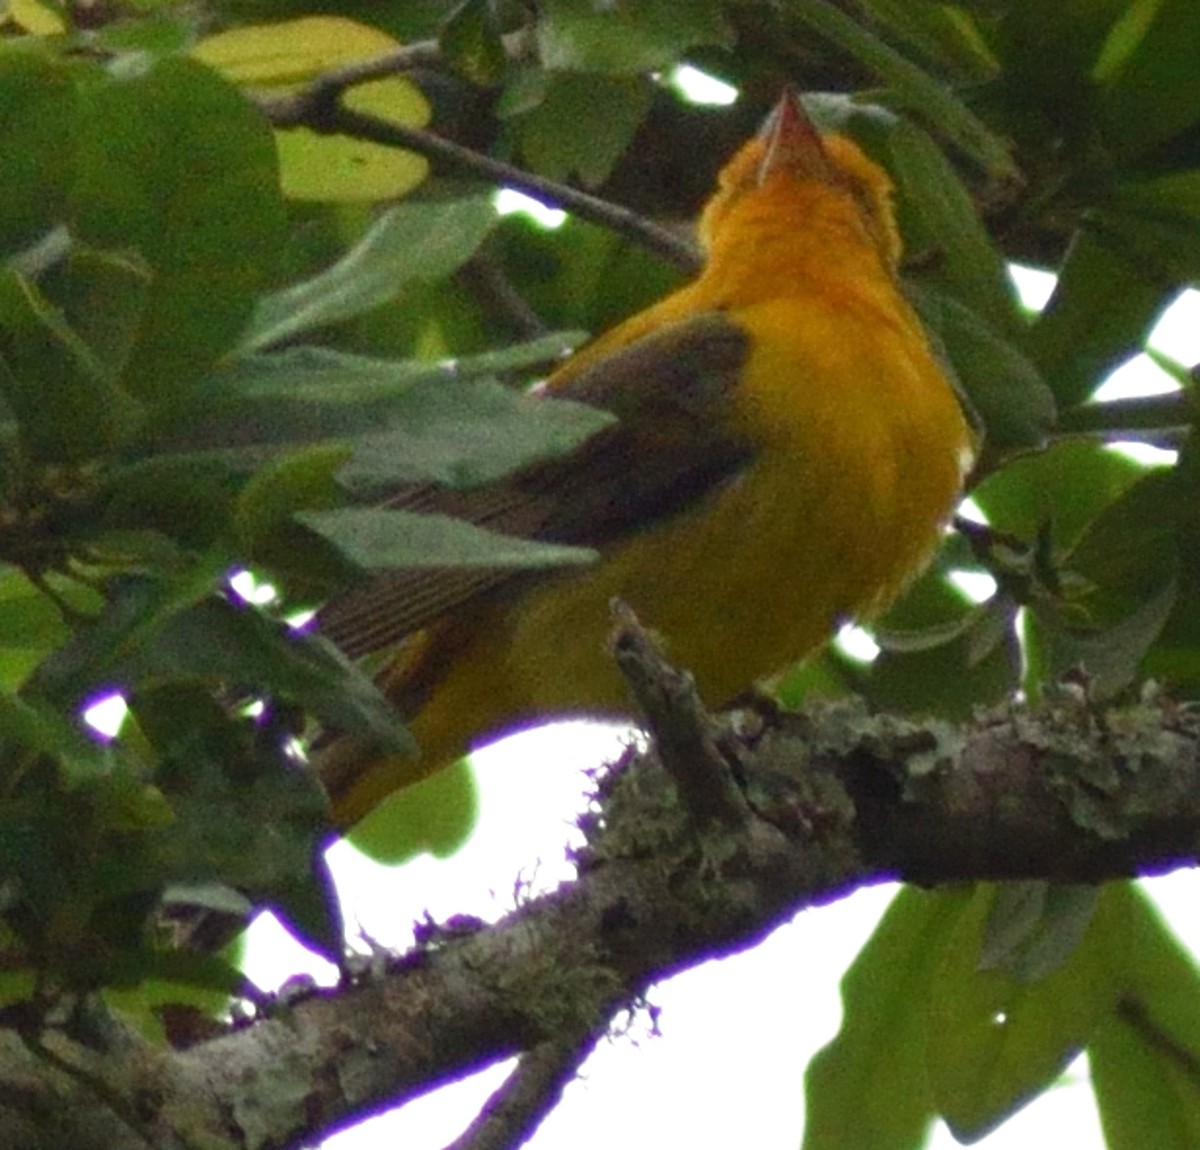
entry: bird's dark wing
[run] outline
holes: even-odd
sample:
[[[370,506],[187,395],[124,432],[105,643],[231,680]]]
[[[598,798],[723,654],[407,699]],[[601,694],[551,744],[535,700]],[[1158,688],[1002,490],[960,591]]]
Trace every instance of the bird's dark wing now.
[[[474,490],[454,491],[427,484],[398,491],[384,506],[396,509],[451,515],[500,533],[544,541],[598,547],[618,541],[697,502],[747,465],[753,447],[731,433],[728,412],[749,347],[746,334],[721,313],[710,312],[668,325],[633,342],[573,369],[570,360],[547,391],[612,412],[619,420],[567,456],[535,463],[495,484]],[[551,571],[414,567],[386,572],[333,598],[318,615],[322,632],[353,658],[388,647],[467,603],[532,581],[555,577]]]

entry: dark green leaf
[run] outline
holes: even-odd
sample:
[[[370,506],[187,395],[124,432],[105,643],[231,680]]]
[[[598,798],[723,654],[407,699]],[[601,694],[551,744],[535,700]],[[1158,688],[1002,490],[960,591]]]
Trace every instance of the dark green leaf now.
[[[314,508],[328,508],[338,503],[340,491],[333,477],[350,456],[352,450],[346,445],[334,444],[303,448],[291,452],[257,471],[238,495],[235,514],[239,533],[249,553],[300,510]]]
[[[222,957],[181,950],[169,951],[144,948],[126,953],[109,967],[107,981],[114,987],[136,986],[147,982],[172,983],[180,987],[211,991],[230,997],[244,994],[248,986],[245,976]],[[130,999],[120,1000],[127,1009],[130,1004]]]
[[[1076,234],[1061,271],[1053,296],[1031,330],[1027,349],[1063,410],[1086,400],[1110,371],[1139,350],[1152,323],[1175,289],[1158,268],[1134,262],[1084,231]]]
[[[609,76],[574,72],[552,73],[537,105],[514,120],[521,151],[531,168],[551,178],[565,180],[577,175],[585,185],[593,187],[603,182],[629,144],[651,105],[654,87],[641,76]]]
[[[898,0],[865,0],[863,5],[877,21],[943,71],[953,72],[963,81],[979,83],[995,78],[1000,66],[974,19],[961,5],[939,4],[913,4]]]
[[[1070,619],[1053,605],[1034,603],[1031,609],[1031,623],[1026,636],[1030,649],[1030,659],[1043,682],[1056,680],[1070,670],[1081,669],[1087,677],[1089,694],[1098,700],[1110,698],[1134,682],[1143,659],[1162,631],[1176,602],[1179,586],[1169,577],[1164,585],[1133,614],[1104,629],[1073,626]]]
[[[1031,541],[1047,522],[1051,524],[1054,542],[1060,547],[1072,547],[1090,522],[1144,474],[1144,468],[1096,440],[1082,437],[1052,443],[1045,451],[1013,459],[1002,470],[991,475],[972,491],[972,496],[986,514],[991,527]]]
[[[1181,197],[1195,195],[1196,181],[1187,182],[1181,175],[1139,184],[1132,195],[1121,186],[1097,208],[1090,222],[1092,230],[1099,240],[1148,274],[1160,276],[1170,286],[1200,277],[1200,216],[1193,201],[1190,210],[1180,210]]]
[[[507,66],[506,52],[500,36],[500,28],[490,0],[463,0],[449,15],[443,23],[439,34],[439,44],[444,55],[456,71],[474,84],[485,86],[495,84],[503,75]]]
[[[994,178],[1010,178],[1016,173],[1013,161],[1004,142],[992,132],[940,81],[897,52],[840,9],[825,0],[793,0],[789,6],[799,19],[852,55],[890,85],[896,97],[906,106],[918,111],[934,126],[985,168]]]
[[[638,73],[673,66],[688,49],[698,45],[729,46],[734,36],[718,0],[690,0],[685,6],[668,0],[642,0],[636,5],[597,5],[587,0],[550,0],[540,6],[536,37],[543,67],[549,71],[579,71],[618,74]]]
[[[54,756],[62,765],[65,779],[70,783],[78,783],[107,773],[111,766],[111,757],[105,746],[96,739],[88,736],[76,723],[64,718],[58,711],[42,704],[25,700],[5,691],[0,691],[0,731],[9,748],[6,773],[21,768],[10,748],[14,745],[28,751]]]
[[[952,298],[929,289],[922,289],[916,299],[924,321],[937,333],[970,402],[984,424],[986,445],[996,450],[1042,446],[1055,421],[1055,399],[1039,371],[1014,343],[991,326],[980,314]]]
[[[42,462],[81,462],[112,449],[135,425],[138,406],[117,388],[84,342],[68,326],[35,285],[11,270],[0,272],[0,394],[17,421],[22,442],[31,456]]]
[[[468,199],[456,201],[403,204],[383,214],[349,253],[316,277],[261,299],[240,342],[239,353],[244,355],[294,337],[299,333],[346,320],[396,297],[408,284],[432,281],[448,276],[474,253],[497,219],[489,199]]]
[[[140,397],[172,401],[213,361],[232,346],[250,314],[255,293],[267,279],[277,259],[284,218],[273,139],[266,121],[237,90],[210,70],[180,57],[168,57],[144,67],[116,70],[85,92],[90,128],[82,137],[71,203],[72,229],[94,247],[117,250],[135,248],[156,275],[122,380]]]
[[[886,156],[899,193],[898,217],[909,254],[925,262],[925,267],[915,274],[918,281],[951,296],[979,317],[987,316],[986,326],[1001,335],[1014,336],[1021,332],[1014,292],[1002,257],[980,220],[978,211],[960,177],[928,133],[908,121],[898,120],[886,134]],[[977,326],[985,326],[985,321],[978,319]]]
[[[438,362],[373,358],[317,347],[301,346],[267,354],[251,354],[232,361],[210,374],[210,398],[215,402],[241,395],[266,402],[283,403],[289,399],[311,405],[325,403],[351,407],[396,399],[419,384],[448,384],[555,363],[583,337],[578,333],[561,333],[495,350]]]
[[[574,402],[550,397],[521,395],[494,383],[480,382],[413,389],[395,414],[388,414],[389,430],[357,438],[352,457],[338,475],[348,486],[369,488],[425,480],[460,488],[485,484],[538,459],[565,454],[615,421],[610,414]]]
[[[1161,0],[1153,5],[1141,4],[1129,7],[1126,18],[1116,24],[1096,66],[1102,81],[1100,111],[1108,147],[1123,158],[1140,156],[1162,141],[1200,122],[1200,73],[1195,66],[1195,45],[1200,42],[1200,8],[1190,0]]]
[[[245,356],[210,374],[188,417],[161,428],[168,445],[178,450],[212,448],[245,470],[262,462],[267,445],[293,444],[376,433],[394,424],[403,425],[415,441],[421,438],[415,428],[427,426],[435,436],[448,432],[444,418],[464,421],[453,433],[480,445],[471,425],[529,405],[514,392],[502,400],[496,383],[463,384],[494,371],[513,372],[559,359],[568,342],[568,336],[555,336],[452,361],[386,360],[345,354],[321,348],[299,347],[272,354]],[[438,460],[439,471],[474,466],[431,441],[417,452]],[[585,418],[577,407],[573,419],[582,438],[587,417],[596,431],[604,417],[594,413]],[[557,419],[566,430],[568,408],[562,407],[557,414],[546,413],[537,419],[549,429]],[[503,445],[492,443],[488,454],[503,457]],[[398,461],[388,473],[403,474],[404,461]],[[443,412],[443,418],[432,420],[433,412]]]
[[[61,306],[65,320],[76,332],[109,377],[116,379],[124,369],[137,340],[152,290],[153,272],[136,254],[127,251],[106,252],[73,242],[64,262],[48,280],[47,289]]]
[[[1009,107],[1015,110],[1025,141],[1036,140],[1036,146],[1076,155],[1083,150],[1094,119],[1094,88],[1091,70],[1109,29],[1129,5],[1127,0],[1084,0],[1048,5],[1039,0],[1006,0],[992,40],[1003,65],[1000,86]]]
[[[347,508],[335,511],[302,513],[296,518],[333,544],[353,563],[366,570],[408,567],[443,567],[447,566],[521,568],[584,564],[595,560],[595,553],[587,549],[535,542],[496,534],[445,515],[428,515],[375,508]]]
[[[233,516],[235,483],[230,467],[220,459],[198,455],[155,456],[109,472],[102,496],[102,524],[111,531],[153,531],[178,542],[182,546],[201,550],[213,547],[228,536]]]
[[[17,48],[7,39],[0,57],[0,230],[0,251],[7,254],[31,242],[58,223],[70,177],[76,130],[87,128],[79,119],[79,106],[70,74],[61,61],[29,44]]]
[[[1159,469],[1148,472],[1110,503],[1087,527],[1063,565],[1093,589],[1084,599],[1089,618],[1098,626],[1117,624],[1120,619],[1131,617],[1156,596],[1179,574],[1180,545],[1195,518],[1196,500],[1194,490],[1177,469]]]
[[[853,690],[864,694],[879,708],[913,714],[932,714],[965,721],[980,704],[995,703],[1009,697],[1019,682],[1021,655],[1015,632],[1015,606],[999,595],[972,617],[969,625],[948,642],[902,653],[885,649],[869,668],[844,667]]]

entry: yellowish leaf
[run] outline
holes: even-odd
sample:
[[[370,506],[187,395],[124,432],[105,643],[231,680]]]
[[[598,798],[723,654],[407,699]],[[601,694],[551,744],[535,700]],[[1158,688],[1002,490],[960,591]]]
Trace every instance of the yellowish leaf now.
[[[279,23],[238,28],[206,38],[195,46],[192,55],[234,82],[261,92],[282,94],[298,88],[332,70],[387,54],[400,44],[381,30],[342,17],[314,16]],[[401,197],[427,178],[428,162],[416,153],[344,136],[323,135],[301,127],[276,131],[283,191],[289,198],[330,202],[376,201]],[[430,107],[418,87],[399,75],[369,82],[350,88],[344,98],[346,106],[402,126],[423,127],[430,121]]]
[[[25,32],[35,36],[48,36],[62,34],[65,30],[65,24],[61,16],[48,5],[35,0],[9,0],[7,7],[7,17]]]

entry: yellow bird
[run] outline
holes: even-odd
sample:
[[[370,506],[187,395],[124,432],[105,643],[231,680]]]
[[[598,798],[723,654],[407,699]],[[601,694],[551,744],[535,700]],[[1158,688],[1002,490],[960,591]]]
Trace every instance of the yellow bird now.
[[[564,572],[409,570],[386,574],[331,601],[320,615],[323,632],[353,656],[398,645],[378,682],[410,723],[422,755],[383,757],[359,737],[334,738],[315,755],[339,826],[350,826],[390,793],[451,763],[477,744],[555,716],[619,716],[628,709],[627,692],[606,649],[610,599],[620,597],[663,638],[669,658],[693,672],[703,699],[716,706],[817,648],[846,619],[871,615],[891,602],[932,555],[972,460],[973,437],[958,400],[896,280],[901,247],[887,174],[845,136],[819,134],[792,93],[786,93],[761,129],[726,164],[698,225],[707,263],[695,280],[591,342],[550,377],[543,390],[611,411],[619,421],[566,458],[538,463],[484,491],[455,493],[424,487],[400,493],[392,506],[455,513],[512,535],[598,547],[600,563]]]

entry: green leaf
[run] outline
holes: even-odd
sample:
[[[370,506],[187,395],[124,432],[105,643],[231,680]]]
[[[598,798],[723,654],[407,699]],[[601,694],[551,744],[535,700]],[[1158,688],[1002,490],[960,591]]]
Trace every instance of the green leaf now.
[[[40,588],[33,584],[25,573],[14,567],[0,567],[0,647],[33,651],[44,651],[56,646],[66,638],[69,633],[58,605]]]
[[[507,57],[500,33],[500,27],[490,0],[462,0],[443,21],[438,38],[442,53],[457,73],[477,85],[488,86],[496,84],[503,76],[507,68]]]
[[[108,773],[111,766],[111,757],[105,746],[96,739],[88,737],[77,724],[65,718],[55,709],[34,701],[28,701],[6,691],[0,691],[0,730],[4,741],[10,748],[4,773],[10,774],[21,769],[10,749],[13,744],[25,750],[53,756],[62,764],[65,781],[74,784]]]
[[[271,353],[240,356],[210,374],[207,401],[212,404],[234,401],[239,397],[282,405],[291,399],[305,405],[334,404],[349,408],[395,400],[420,384],[446,386],[452,383],[553,364],[583,339],[581,333],[571,332],[550,335],[496,350],[435,362],[420,360],[393,360],[356,355],[320,347],[300,346]]]
[[[224,555],[216,554],[206,556],[175,578],[161,581],[141,576],[120,576],[109,583],[106,608],[92,622],[78,626],[67,643],[52,653],[38,668],[29,687],[38,696],[54,700],[64,707],[72,707],[103,685],[112,686],[116,668],[124,661],[135,657],[178,614],[183,613],[213,593],[223,579],[230,562]]]
[[[604,182],[630,143],[650,107],[654,92],[653,85],[642,76],[606,76],[593,73],[565,72],[551,74],[541,90],[539,103],[509,121],[515,128],[521,152],[532,169],[551,178],[565,181],[577,174],[585,186],[594,187]]]
[[[337,471],[350,457],[351,449],[346,445],[335,444],[310,447],[293,451],[257,471],[237,497],[235,513],[237,528],[249,552],[300,510],[311,508],[327,508],[337,504],[340,492],[334,478]]]
[[[970,624],[939,645],[910,645],[903,651],[886,648],[867,669],[844,661],[842,665],[851,689],[866,696],[876,707],[910,714],[930,714],[957,720],[967,720],[979,706],[1008,699],[1020,680],[1021,654],[1015,631],[1015,607],[1005,596],[997,596],[970,617]]]
[[[244,471],[261,463],[267,446],[364,437],[382,445],[389,435],[403,437],[412,460],[379,458],[362,472],[365,479],[372,470],[389,479],[439,478],[454,482],[481,481],[532,458],[568,450],[612,421],[608,415],[562,400],[535,400],[478,376],[489,370],[511,371],[559,357],[567,343],[562,336],[435,364],[419,361],[388,361],[306,347],[236,360],[210,377],[188,424],[167,430],[168,445],[181,449],[208,447]],[[486,425],[493,421],[518,437],[513,449]],[[479,454],[477,460],[463,456],[462,450]]]
[[[79,336],[108,376],[115,380],[123,372],[139,337],[139,332],[153,288],[154,273],[135,253],[101,251],[80,243],[72,243],[62,266],[48,279],[47,288],[62,307],[64,319]]]
[[[998,884],[980,950],[979,969],[983,971],[1000,971],[1019,981],[1030,983],[1041,981],[1060,968],[1076,949],[1094,914],[1101,888],[1093,885],[1071,884],[1051,884],[1042,879]]]
[[[980,1138],[1050,1085],[1087,1042],[1120,995],[1127,943],[1125,928],[1129,896],[1125,885],[1111,885],[1102,890],[1096,911],[1081,941],[1067,960],[1044,979],[1033,983],[979,967],[985,928],[995,889],[980,886],[947,942],[940,965],[931,981],[927,1059],[930,1085],[937,1109],[960,1141]]]
[[[566,454],[615,421],[611,414],[567,400],[518,394],[495,383],[481,382],[415,389],[404,398],[403,411],[388,416],[389,430],[356,439],[353,456],[338,475],[350,487],[393,486],[398,483],[428,480],[455,487],[468,487],[487,483],[538,459]]]
[[[1137,157],[1200,121],[1200,73],[1195,66],[1195,45],[1200,42],[1200,8],[1190,0],[1160,0],[1152,5],[1153,18],[1146,20],[1148,4],[1133,5],[1129,17],[1115,24],[1112,36],[1100,54],[1102,85],[1099,108],[1107,146],[1122,158]]]
[[[202,551],[217,546],[228,537],[235,503],[235,478],[229,466],[219,459],[204,455],[156,455],[108,472],[100,501],[102,526],[113,532],[156,532],[184,547]]]
[[[466,759],[393,793],[356,825],[348,835],[350,842],[360,851],[384,865],[396,866],[426,852],[443,859],[458,850],[474,828],[478,813],[478,794],[474,774]]]
[[[285,94],[330,72],[377,59],[397,50],[400,43],[382,29],[336,15],[309,15],[290,20],[259,24],[240,24],[200,40],[191,53],[232,81],[253,91],[274,96]],[[395,199],[408,193],[428,176],[429,162],[417,153],[336,133],[320,132],[304,125],[277,130],[281,185],[288,198],[340,203]],[[432,112],[418,85],[408,76],[392,75],[349,86],[338,98],[346,108],[404,127],[424,128]]]
[[[1168,1054],[1157,1049],[1118,1015],[1103,1022],[1088,1047],[1089,1070],[1107,1150],[1141,1150],[1151,1146],[1158,1150],[1191,1150],[1200,1143],[1200,1093],[1196,1090],[1194,1076]],[[1200,1047],[1193,1041],[1190,1052],[1193,1056]],[[1155,1020],[1160,1027],[1167,1019]]]
[[[669,0],[642,0],[636,5],[597,5],[587,0],[548,0],[539,7],[537,42],[543,68],[550,70],[627,74],[669,68],[689,49],[698,45],[729,46],[733,41],[733,31],[718,0],[690,0],[685,6]]]
[[[904,105],[920,112],[923,117],[984,167],[993,178],[1013,178],[1017,174],[1013,160],[1005,143],[969,110],[942,82],[907,59],[827,0],[793,0],[789,7],[796,17],[854,57],[890,85],[895,95]]]
[[[1055,398],[1034,363],[1012,342],[989,324],[982,315],[952,298],[923,288],[917,296],[917,304],[923,318],[939,337],[970,402],[986,428],[986,445],[995,449],[1041,446],[1055,423]]]
[[[0,57],[0,178],[3,182],[0,198],[0,252],[10,253],[53,228],[60,218],[70,177],[76,132],[82,128],[75,87],[62,61],[34,48],[17,48],[7,39]]]
[[[1169,577],[1163,586],[1131,615],[1103,629],[1073,626],[1071,619],[1052,604],[1036,602],[1032,605],[1030,625],[1026,635],[1031,661],[1043,682],[1056,680],[1072,669],[1080,668],[1087,676],[1089,696],[1099,700],[1111,698],[1134,682],[1143,659],[1164,628],[1177,601],[1179,585]]]
[[[110,965],[107,973],[111,988],[126,988],[152,981],[214,992],[230,998],[247,992],[248,984],[244,975],[223,958],[184,950],[167,951],[144,947],[127,953]],[[116,1000],[128,1010],[135,999],[123,996]]]
[[[310,842],[311,867],[288,882],[276,884],[271,893],[270,905],[287,926],[303,941],[336,963],[343,955],[345,947],[345,929],[335,886],[324,853],[324,836],[319,836]]]
[[[272,272],[283,237],[284,213],[272,137],[265,119],[238,92],[209,69],[177,56],[114,72],[85,90],[90,129],[81,135],[76,177],[71,196],[71,228],[86,242],[100,249],[135,249],[156,275],[122,380],[139,397],[171,402],[220,355],[230,349],[249,317],[255,294]]]
[[[1039,0],[1006,0],[1000,20],[995,21],[992,41],[1003,64],[999,87],[1012,116],[1019,124],[1023,141],[1056,153],[1077,156],[1095,143],[1087,138],[1093,129],[1095,92],[1090,73],[1107,32],[1128,5],[1127,0],[1071,0],[1050,6]]]
[[[1057,547],[1073,547],[1089,523],[1145,473],[1145,468],[1094,439],[1081,437],[1054,442],[1044,451],[1015,458],[989,476],[971,492],[993,528],[1027,540],[1034,538],[1048,521]]]
[[[442,567],[527,568],[584,564],[594,561],[597,554],[589,549],[536,542],[493,533],[449,516],[370,508],[348,508],[325,512],[302,512],[297,519],[330,542],[352,562],[365,570],[411,567]]]
[[[24,447],[35,460],[48,463],[81,462],[109,451],[137,425],[137,405],[116,388],[84,342],[66,323],[34,284],[10,269],[0,272],[0,394],[15,417]]]
[[[328,837],[327,796],[314,775],[294,760],[287,750],[287,727],[276,723],[271,705],[258,720],[226,714],[205,691],[174,680],[160,687],[150,686],[130,700],[140,728],[161,759],[156,775],[177,816],[172,824],[150,842],[149,867],[155,882],[177,898],[182,887],[192,891],[214,883],[244,892],[252,904],[282,908],[322,945],[340,933],[336,910],[331,906],[321,850]]]
[[[926,1003],[946,941],[968,901],[966,891],[927,891],[905,886],[897,895],[875,931],[842,980],[843,1020],[839,1035],[811,1060],[805,1076],[805,1128],[803,1150],[918,1150],[935,1115],[925,1075]]]
[[[1100,241],[1143,270],[1143,274],[1159,276],[1167,289],[1200,276],[1200,216],[1196,202],[1197,187],[1196,172],[1187,172],[1159,180],[1120,185],[1097,206],[1089,223],[1092,231]]]
[[[899,191],[898,218],[910,255],[928,255],[928,267],[917,273],[918,282],[936,287],[978,315],[987,317],[987,326],[1012,337],[1024,328],[1018,317],[1015,294],[1007,273],[1004,259],[981,222],[977,208],[958,174],[927,132],[907,120],[896,120],[887,132],[884,143],[888,165]]]
[[[1195,1066],[1200,1055],[1200,977],[1193,956],[1179,943],[1141,888],[1130,887],[1124,928],[1130,938],[1123,999],[1114,1014],[1098,1029],[1088,1046],[1090,1072],[1107,1147],[1111,1150],[1188,1150],[1200,1143],[1200,1092],[1196,1088]]]
[[[171,5],[170,13],[156,13],[129,20],[123,20],[104,25],[92,31],[96,47],[110,53],[145,53],[155,56],[174,55],[185,51],[195,37],[195,24],[188,19],[186,12]],[[138,6],[143,9],[154,6],[154,0]]]
[[[951,72],[964,82],[981,83],[995,78],[1001,67],[973,17],[962,6],[945,4],[913,4],[900,0],[864,0],[863,5],[875,19],[929,61],[938,65],[938,70]]]
[[[1026,348],[1063,410],[1086,400],[1106,375],[1127,358],[1139,351],[1152,323],[1174,290],[1156,268],[1137,263],[1085,231],[1076,233],[1059,274],[1059,280],[1050,301],[1032,327]]]
[[[494,207],[485,199],[403,204],[383,214],[349,253],[316,277],[261,299],[238,348],[240,356],[261,349],[304,332],[348,319],[397,297],[408,284],[433,281],[451,274],[474,253],[497,220]]]
[[[1084,580],[1092,588],[1083,600],[1090,618],[1096,625],[1114,624],[1137,613],[1179,575],[1180,546],[1195,515],[1195,490],[1176,469],[1153,469],[1132,484],[1091,522],[1062,563],[1065,568]]]

